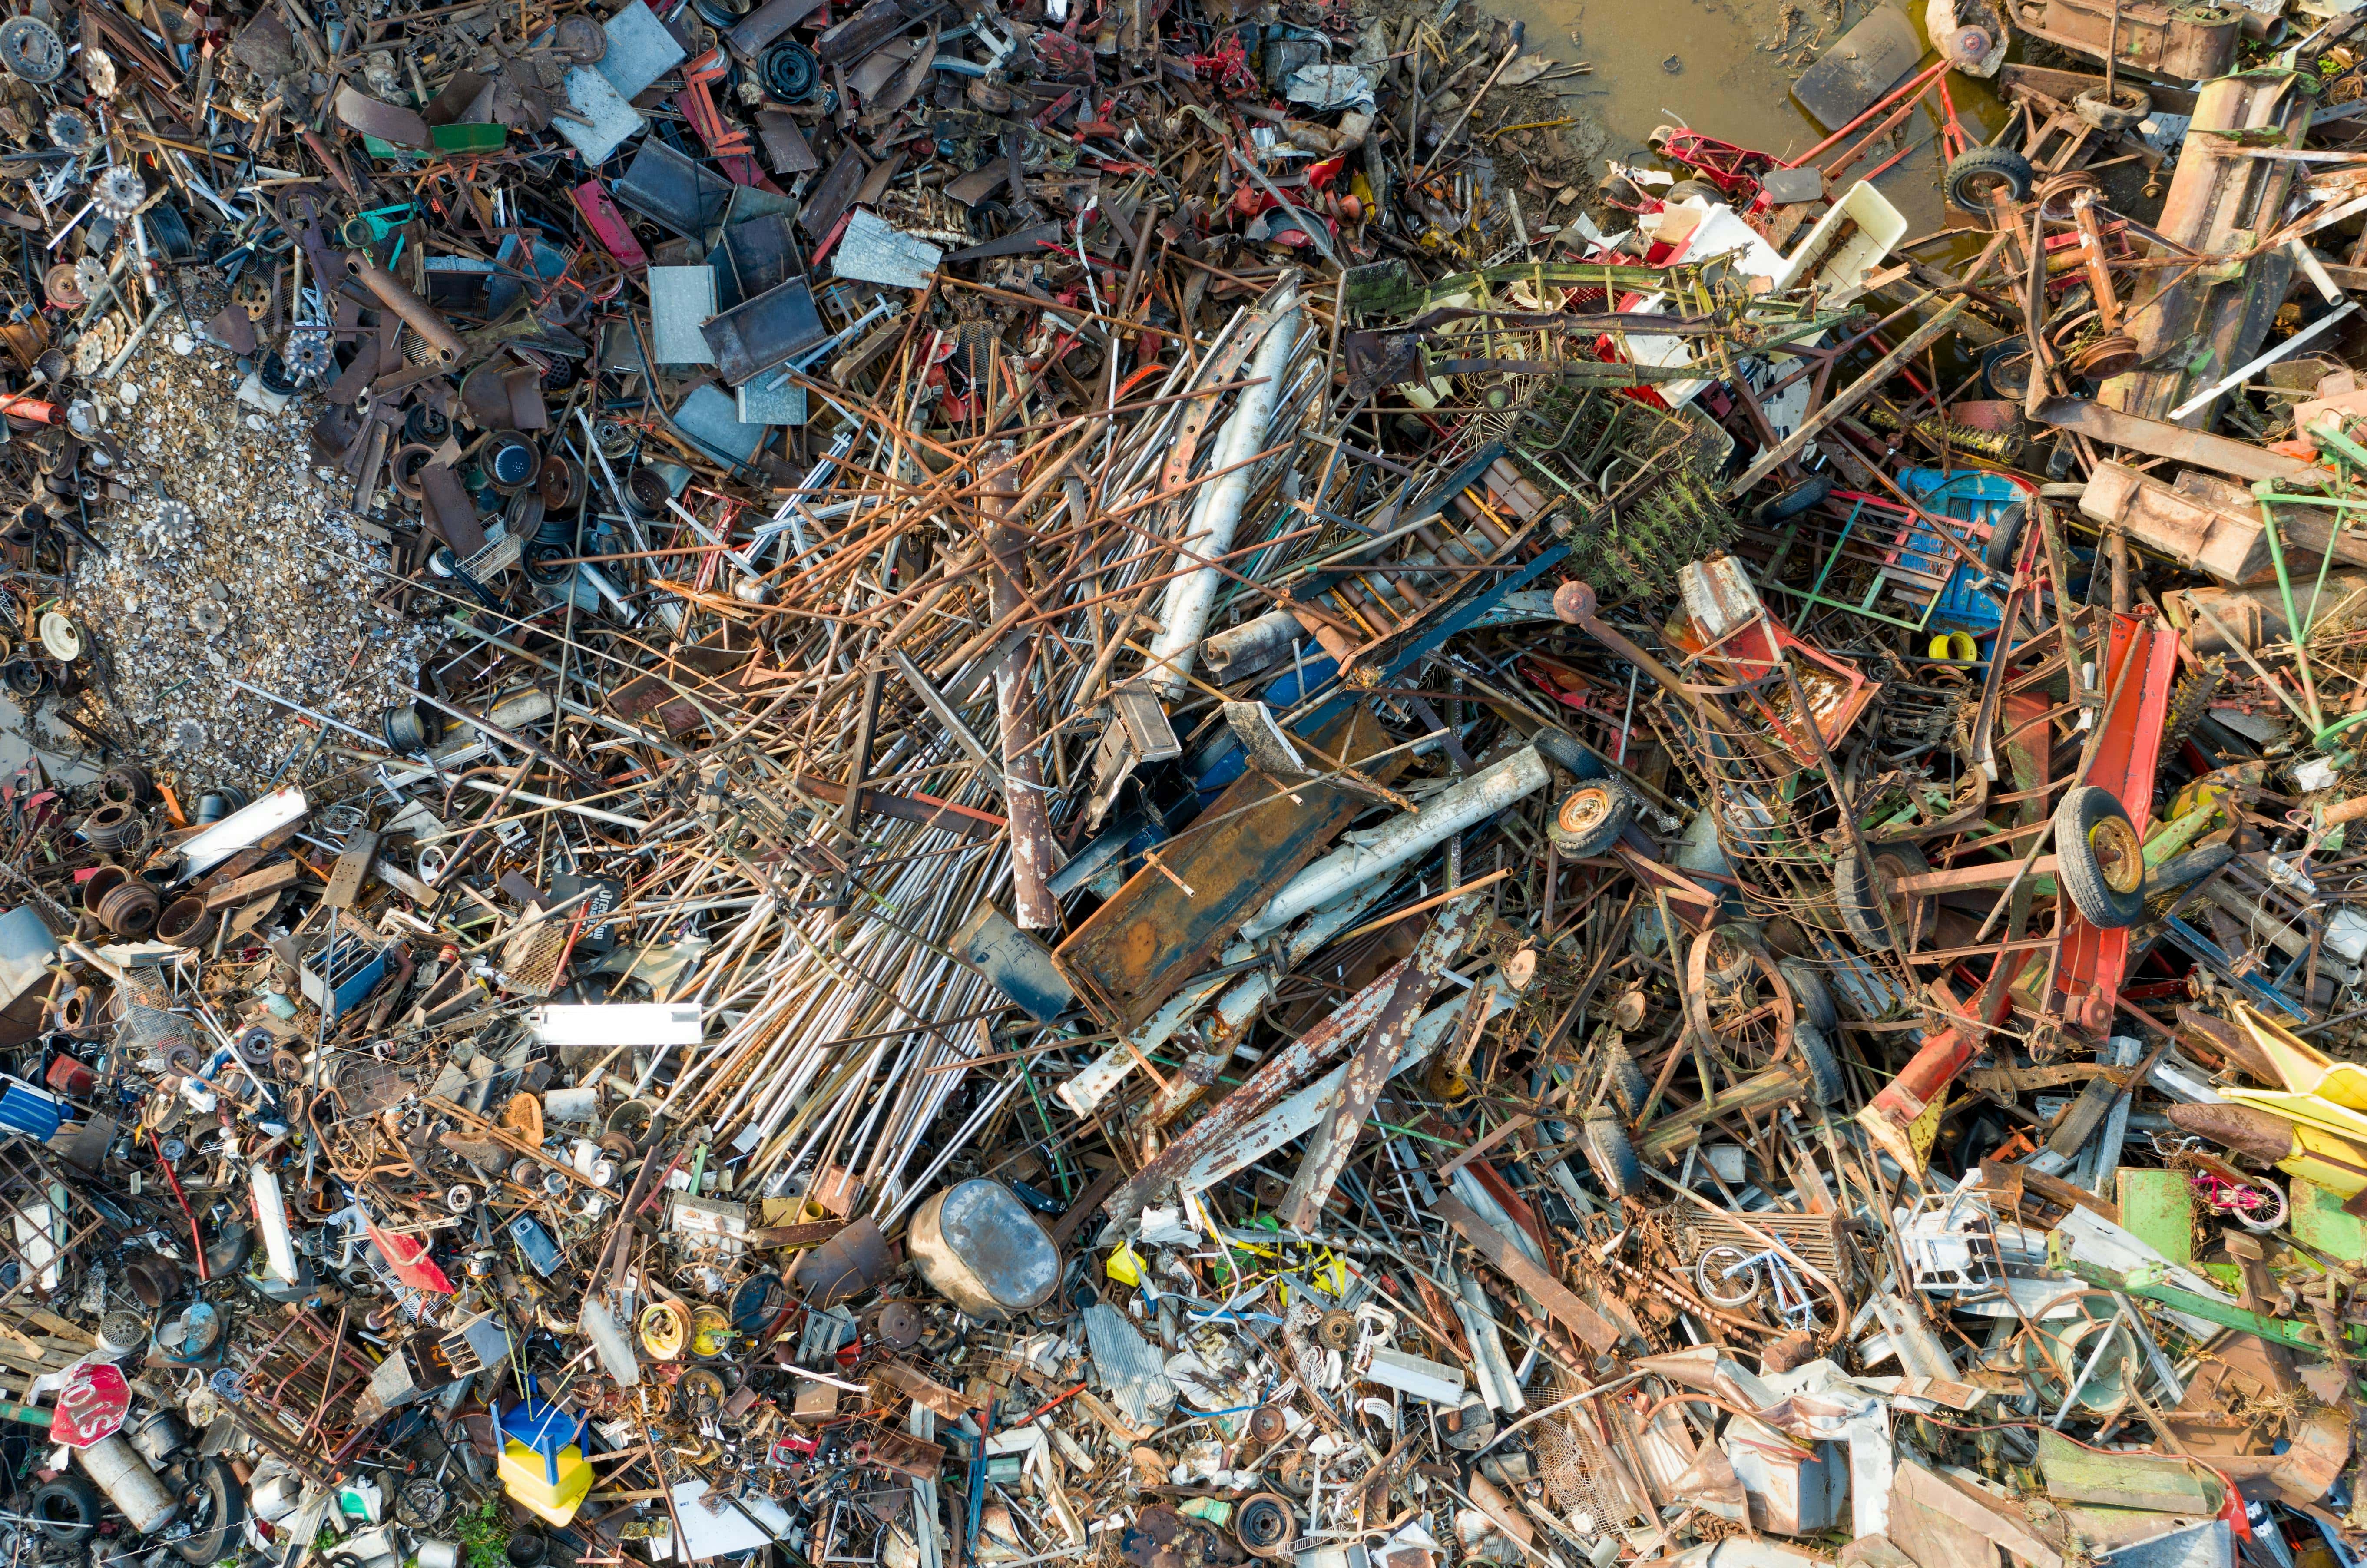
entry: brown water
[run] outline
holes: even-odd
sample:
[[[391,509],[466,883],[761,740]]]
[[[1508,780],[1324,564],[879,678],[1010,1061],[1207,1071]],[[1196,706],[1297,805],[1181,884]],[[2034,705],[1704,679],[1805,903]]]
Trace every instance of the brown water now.
[[[1790,159],[1815,146],[1827,133],[1789,95],[1792,81],[1870,11],[1863,0],[1496,0],[1489,8],[1526,23],[1528,46],[1561,60],[1590,62],[1594,70],[1564,102],[1599,119],[1608,137],[1602,156],[1675,170],[1651,156],[1645,141],[1657,125],[1681,123],[1711,137]],[[1936,102],[1902,125],[1900,136],[1918,150],[1877,180],[1876,187],[1908,216],[1913,235],[1927,233],[1943,223]],[[1987,84],[1951,73],[1947,82],[1961,124],[1977,140],[2001,127],[2008,111]],[[1904,9],[1921,34],[1922,5]],[[1879,163],[1894,147],[1866,160],[1861,168]],[[1678,70],[1663,65],[1673,55]]]

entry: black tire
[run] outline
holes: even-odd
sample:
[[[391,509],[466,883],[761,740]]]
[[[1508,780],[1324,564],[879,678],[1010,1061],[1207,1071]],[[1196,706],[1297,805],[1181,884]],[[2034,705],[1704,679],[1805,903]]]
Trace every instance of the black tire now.
[[[2000,400],[2019,402],[2025,399],[2030,384],[2032,359],[2026,342],[2017,338],[1990,345],[1982,355],[1983,377],[1992,396]]]
[[[1836,899],[1844,926],[1862,945],[1876,951],[1888,951],[1891,940],[1886,931],[1874,876],[1892,877],[1929,872],[1929,862],[1913,844],[1900,843],[1873,846],[1874,869],[1871,874],[1853,849],[1842,852],[1834,863]],[[1928,931],[1931,924],[1929,915],[1918,921],[1914,917],[1917,901],[1928,906],[1932,902],[1928,896],[1920,900],[1891,902],[1892,923],[1901,926],[1900,937],[1912,940],[1913,928]]]
[[[1613,1047],[1607,1066],[1607,1086],[1611,1099],[1617,1104],[1622,1114],[1630,1119],[1640,1116],[1650,1089],[1649,1080],[1622,1042]]]
[[[2234,857],[2232,845],[2221,843],[2187,850],[2170,857],[2148,871],[2145,886],[2146,896],[2150,899],[2179,891],[2201,880]]]
[[[102,1500],[95,1484],[77,1472],[63,1472],[57,1478],[38,1487],[32,1495],[30,1509],[45,1539],[62,1546],[74,1546],[88,1540],[97,1533],[101,1521]]]
[[[1646,1179],[1642,1165],[1622,1122],[1611,1112],[1600,1111],[1588,1115],[1581,1123],[1580,1141],[1587,1161],[1608,1195],[1616,1198],[1640,1195]]]
[[[1539,729],[1530,742],[1549,763],[1580,779],[1603,777],[1605,771],[1600,761],[1580,742],[1566,731],[1555,727],[1547,726]]]
[[[2016,204],[2029,198],[2034,180],[2033,165],[2021,154],[2004,147],[1976,147],[1949,164],[1943,184],[1948,203],[1965,212],[1983,215],[1993,212],[1989,194],[2002,186]]]
[[[1681,203],[1697,196],[1702,197],[1712,205],[1727,205],[1730,202],[1726,193],[1712,182],[1700,179],[1685,179],[1678,182],[1670,187],[1663,199],[1670,204]]]
[[[1757,514],[1759,522],[1764,525],[1780,524],[1806,512],[1826,499],[1835,487],[1829,476],[1818,474],[1783,492],[1761,506]]]
[[[1792,992],[1799,1020],[1829,1039],[1840,1027],[1838,1010],[1829,988],[1814,967],[1798,959],[1778,959],[1778,971]]]
[[[1584,859],[1603,853],[1617,841],[1635,817],[1635,800],[1621,783],[1610,779],[1584,780],[1566,795],[1547,827],[1548,837],[1562,856],[1569,859]]]
[[[218,1457],[198,1461],[189,1489],[191,1506],[184,1508],[183,1523],[195,1529],[195,1532],[173,1542],[173,1550],[183,1561],[198,1568],[208,1568],[229,1555],[244,1519],[243,1491],[227,1462]]]
[[[2127,813],[2112,793],[2099,785],[2083,785],[2068,793],[2054,816],[2054,840],[2058,862],[2057,883],[2083,918],[2101,930],[2132,926],[2143,914],[2145,896],[2141,841]]]
[[[1804,1020],[1795,1025],[1793,1043],[1799,1052],[1807,1075],[1810,1098],[1820,1109],[1829,1110],[1840,1103],[1847,1089],[1847,1081],[1828,1036]]]
[[[2029,504],[2026,500],[2017,500],[2007,506],[1992,523],[1990,535],[1983,548],[1983,562],[1991,572],[1999,576],[2010,576],[2014,569],[2020,540],[2026,523]]]
[[[2131,131],[2151,115],[2154,107],[2150,96],[2138,86],[2119,81],[2109,96],[2101,85],[2079,92],[2072,102],[2075,115],[2098,130],[2109,132]]]

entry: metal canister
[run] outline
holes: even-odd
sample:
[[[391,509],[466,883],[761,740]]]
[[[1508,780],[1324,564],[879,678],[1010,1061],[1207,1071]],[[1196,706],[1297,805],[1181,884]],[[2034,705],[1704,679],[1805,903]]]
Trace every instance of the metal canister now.
[[[1060,1251],[1042,1224],[1004,1184],[975,1178],[932,1195],[915,1210],[907,1237],[910,1255],[924,1280],[969,1314],[994,1322],[1032,1309],[1049,1298],[1059,1283]]]

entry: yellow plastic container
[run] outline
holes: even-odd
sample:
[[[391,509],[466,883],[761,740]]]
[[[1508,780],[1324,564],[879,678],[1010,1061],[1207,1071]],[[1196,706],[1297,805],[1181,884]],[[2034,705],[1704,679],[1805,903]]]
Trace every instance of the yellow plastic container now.
[[[549,1482],[543,1456],[513,1438],[504,1442],[497,1470],[507,1495],[528,1510],[556,1526],[570,1524],[592,1487],[593,1472],[579,1446],[570,1445],[557,1455],[558,1482]]]

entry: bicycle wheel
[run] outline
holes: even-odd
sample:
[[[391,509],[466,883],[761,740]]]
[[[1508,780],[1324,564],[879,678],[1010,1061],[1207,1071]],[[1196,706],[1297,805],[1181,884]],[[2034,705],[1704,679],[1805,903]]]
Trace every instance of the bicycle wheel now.
[[[1735,1246],[1720,1244],[1704,1250],[1694,1268],[1695,1281],[1704,1299],[1715,1306],[1730,1309],[1746,1305],[1759,1295],[1761,1286],[1758,1269],[1749,1254]]]
[[[2230,1203],[2229,1212],[2237,1223],[2248,1230],[2263,1234],[2278,1230],[2284,1223],[2290,1211],[2285,1193],[2277,1185],[2263,1179],[2254,1178],[2248,1184],[2250,1190],[2262,1195],[2262,1201],[2257,1204]]]

